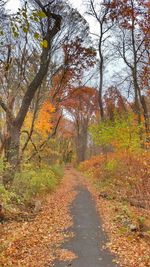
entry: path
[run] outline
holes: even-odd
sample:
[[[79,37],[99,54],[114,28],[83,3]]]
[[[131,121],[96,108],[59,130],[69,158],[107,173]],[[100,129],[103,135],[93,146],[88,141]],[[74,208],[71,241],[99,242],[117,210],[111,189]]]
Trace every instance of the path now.
[[[64,249],[67,249],[72,251],[76,254],[78,258],[72,262],[59,262],[55,263],[54,267],[65,267],[69,266],[74,267],[118,267],[113,261],[113,257],[109,251],[103,248],[103,247],[107,240],[106,236],[102,229],[102,225],[96,212],[95,203],[86,187],[81,184],[77,188],[78,194],[76,198],[73,202],[71,208],[71,213],[73,217],[74,224],[71,230],[75,233],[75,237],[61,247]],[[77,172],[74,171],[75,175],[77,176]]]

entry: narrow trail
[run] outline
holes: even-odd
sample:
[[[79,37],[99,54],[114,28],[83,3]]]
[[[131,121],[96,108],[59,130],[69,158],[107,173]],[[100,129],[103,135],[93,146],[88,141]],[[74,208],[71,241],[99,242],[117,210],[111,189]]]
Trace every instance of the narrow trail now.
[[[42,199],[42,209],[32,220],[20,221],[12,221],[0,226],[0,266],[7,267],[9,266],[16,267],[24,266],[22,267],[64,267],[68,266],[75,267],[117,267],[113,261],[113,256],[109,250],[103,249],[108,239],[102,229],[102,223],[96,210],[96,204],[94,198],[94,194],[90,188],[89,184],[85,178],[76,170],[71,167],[65,170],[64,178],[60,184],[52,194],[48,194]]]
[[[77,185],[75,189],[78,193],[76,197],[71,206],[71,214],[73,218],[73,226],[70,230],[74,232],[75,236],[68,242],[63,245],[61,249],[66,249],[72,251],[78,257],[71,262],[56,262],[54,266],[57,267],[65,267],[69,266],[74,267],[115,267],[119,266],[113,262],[113,255],[107,250],[103,248],[106,243],[107,239],[106,235],[102,229],[102,224],[100,220],[99,216],[96,211],[95,202],[92,197],[85,185],[82,182],[82,177],[76,170],[72,170],[69,172],[71,176],[70,179],[74,178],[76,175]]]

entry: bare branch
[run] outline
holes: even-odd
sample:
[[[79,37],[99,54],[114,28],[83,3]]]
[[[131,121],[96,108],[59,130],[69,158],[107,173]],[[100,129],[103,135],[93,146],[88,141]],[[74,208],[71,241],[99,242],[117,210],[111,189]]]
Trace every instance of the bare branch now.
[[[14,119],[13,115],[7,106],[2,99],[2,97],[0,97],[0,105],[2,108],[6,113],[10,120],[13,120]]]

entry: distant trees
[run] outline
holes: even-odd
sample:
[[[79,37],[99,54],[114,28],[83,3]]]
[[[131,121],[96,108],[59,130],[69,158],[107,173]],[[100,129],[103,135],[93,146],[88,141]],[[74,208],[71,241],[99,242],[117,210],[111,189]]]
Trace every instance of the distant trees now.
[[[71,118],[74,124],[75,138],[75,144],[77,157],[77,161],[80,162],[85,160],[87,155],[88,137],[88,130],[89,126],[92,122],[96,121],[97,115],[99,113],[98,98],[98,94],[96,90],[96,89],[89,87],[84,86],[82,87],[75,88],[70,99],[69,99],[64,103],[64,107],[67,112]]]
[[[137,115],[139,125],[141,122],[141,118],[144,113],[144,108],[142,98],[142,93],[144,93],[148,85],[147,79],[149,70],[148,71],[149,54],[148,50],[149,42],[149,23],[148,6],[147,1],[133,0],[129,0],[127,1],[111,1],[108,5],[110,9],[110,16],[113,22],[115,22],[116,27],[114,43],[114,47],[116,48],[116,52],[123,60],[130,72],[131,82],[132,87],[134,91],[134,111]]]
[[[88,8],[88,14],[94,18],[99,28],[99,33],[97,30],[93,35],[97,43],[97,47],[99,59],[99,75],[100,79],[99,86],[99,102],[101,118],[105,120],[104,104],[104,96],[106,88],[105,88],[104,84],[106,80],[104,75],[107,63],[111,61],[115,63],[119,61],[121,70],[119,73],[119,65],[116,71],[120,78],[119,83],[123,86],[126,82],[126,88],[127,86],[131,89],[128,92],[129,97],[134,97],[134,104],[132,107],[137,117],[138,124],[141,125],[143,117],[145,120],[145,128],[146,132],[149,132],[148,121],[148,117],[146,103],[144,100],[144,96],[149,88],[149,79],[150,75],[149,66],[150,57],[149,50],[149,42],[150,38],[149,31],[150,24],[149,9],[149,5],[146,0],[143,1],[139,0],[132,0],[114,1],[105,0],[98,3],[93,0],[86,1]],[[125,71],[123,70],[123,66],[125,67]],[[114,80],[111,84],[115,84]],[[124,91],[124,95],[128,93]]]
[[[124,114],[128,111],[127,104],[125,99],[122,95],[117,88],[118,87],[110,87],[105,91],[104,98],[105,117],[105,118],[111,120],[112,122],[115,118],[115,115],[118,114],[119,116],[123,116],[121,115]]]
[[[98,85],[99,94],[98,96],[100,111],[101,118],[103,121],[104,117],[103,94],[104,92],[104,74],[106,66],[108,59],[110,60],[109,56],[110,56],[108,44],[108,42],[107,42],[110,37],[110,31],[113,26],[113,20],[112,22],[109,18],[110,12],[110,7],[109,5],[111,1],[98,1],[101,3],[96,2],[93,0],[89,0],[87,2],[86,1],[88,9],[87,14],[93,17],[94,18],[99,28],[98,33],[93,33],[93,34],[97,41],[97,46],[96,48],[98,52],[98,59],[99,87]]]

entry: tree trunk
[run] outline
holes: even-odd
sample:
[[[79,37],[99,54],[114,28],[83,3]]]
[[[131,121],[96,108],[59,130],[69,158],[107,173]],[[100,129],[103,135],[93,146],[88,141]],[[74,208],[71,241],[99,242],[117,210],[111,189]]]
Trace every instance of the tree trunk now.
[[[19,159],[19,153],[20,135],[20,129],[14,125],[9,125],[9,127],[7,127],[7,135],[5,144],[4,148],[5,162],[6,162],[5,171],[3,178],[3,183],[6,188],[10,187],[12,184],[14,177],[15,173],[19,167],[20,160]]]
[[[101,120],[105,119],[104,118],[104,114],[103,105],[102,96],[102,92],[103,91],[99,90],[99,102],[100,112]]]
[[[150,130],[150,116],[147,103],[146,98],[144,95],[142,95],[141,100],[142,105],[144,112],[145,126],[145,130],[148,138],[149,138]]]
[[[81,134],[77,137],[76,144],[77,160],[78,164],[79,163],[85,160],[86,159],[87,143],[87,130],[85,131],[84,129]]]
[[[104,65],[104,61],[102,53],[102,35],[101,35],[99,43],[99,49],[100,65],[99,69],[100,73],[99,89],[99,100],[98,98],[99,102],[100,112],[101,120],[105,119],[104,118],[103,100],[102,98],[103,90],[103,79]],[[102,29],[101,30],[102,32]]]
[[[141,125],[141,111],[139,97],[139,93],[138,95],[139,89],[137,81],[137,73],[136,68],[133,68],[132,71],[133,83],[134,87],[135,99],[135,113],[137,114],[138,120],[138,124]]]
[[[51,51],[51,47],[53,40],[56,35],[60,30],[62,17],[59,14],[51,13],[49,9],[45,9],[40,0],[34,0],[40,9],[41,8],[43,12],[47,15],[47,23],[44,24],[45,30],[45,34],[44,38],[47,42],[47,46],[42,48],[39,68],[33,79],[27,88],[22,100],[21,106],[16,117],[14,115],[10,106],[5,104],[2,98],[0,96],[0,105],[6,113],[7,133],[6,142],[4,146],[5,158],[6,163],[5,172],[3,179],[3,182],[6,188],[12,185],[15,173],[19,165],[19,160],[20,131],[21,129],[28,111],[32,101],[38,89],[41,85],[48,71],[50,61]],[[51,21],[53,17],[53,22]]]

